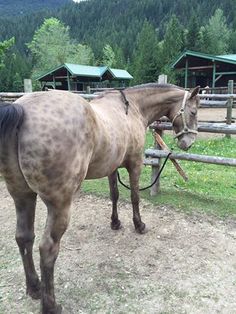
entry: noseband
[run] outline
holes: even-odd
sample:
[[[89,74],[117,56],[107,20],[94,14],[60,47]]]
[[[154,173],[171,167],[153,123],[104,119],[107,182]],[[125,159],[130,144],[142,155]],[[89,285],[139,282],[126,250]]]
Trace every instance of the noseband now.
[[[199,133],[195,130],[191,129],[187,126],[185,112],[186,103],[188,94],[188,91],[185,91],[185,92],[181,108],[180,109],[176,114],[173,119],[172,122],[173,128],[174,126],[174,122],[177,117],[180,116],[182,117],[183,124],[183,128],[182,131],[181,131],[174,136],[174,138],[178,138],[182,135],[188,133],[192,133],[196,134]]]

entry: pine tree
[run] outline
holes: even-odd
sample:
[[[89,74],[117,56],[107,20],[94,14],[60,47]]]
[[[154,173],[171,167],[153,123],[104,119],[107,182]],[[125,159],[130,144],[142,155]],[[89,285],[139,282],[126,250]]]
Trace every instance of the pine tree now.
[[[138,37],[137,42],[137,47],[135,50],[133,62],[131,68],[131,72],[134,77],[134,84],[138,84],[143,83],[152,82],[156,80],[158,75],[158,41],[156,32],[153,26],[149,22],[145,21],[142,29]]]
[[[123,69],[127,69],[127,62],[126,62],[123,50],[119,47],[117,45],[114,51],[115,51],[115,63],[112,65],[116,68]]]
[[[160,54],[161,70],[163,73],[168,75],[168,80],[172,82],[175,82],[175,75],[170,68],[170,65],[180,53],[184,48],[184,33],[183,28],[178,19],[174,14],[167,25],[166,31],[163,42],[161,43],[160,50],[161,50]]]
[[[113,51],[112,47],[108,44],[106,44],[103,49],[103,53],[102,64],[107,66],[110,67],[114,66],[114,65],[116,62],[115,52]]]
[[[167,25],[166,31],[162,47],[162,63],[167,64],[171,63],[178,54],[182,51],[184,43],[183,36],[184,36],[183,32],[183,28],[178,19],[174,14]]]
[[[199,43],[200,41],[200,27],[199,25],[197,16],[194,14],[190,21],[187,32],[186,36],[185,47],[187,49],[195,51],[199,51],[200,47]]]
[[[2,42],[0,42],[0,68],[4,66],[3,62],[5,54],[9,48],[13,45],[15,41],[14,37],[8,40],[6,40]]]
[[[18,52],[13,53],[12,51],[8,51],[4,58],[4,65],[5,66],[0,69],[0,90],[2,91],[11,92],[9,91],[16,92],[23,92],[24,90],[23,82],[24,78],[29,78],[31,73],[31,63],[27,59],[22,57]]]
[[[225,17],[222,10],[221,9],[217,9],[214,14],[209,20],[208,24],[204,27],[205,26],[201,27],[201,50],[206,53],[212,54],[214,55],[225,54],[228,52],[229,48],[229,42],[230,32],[228,26],[227,26]]]

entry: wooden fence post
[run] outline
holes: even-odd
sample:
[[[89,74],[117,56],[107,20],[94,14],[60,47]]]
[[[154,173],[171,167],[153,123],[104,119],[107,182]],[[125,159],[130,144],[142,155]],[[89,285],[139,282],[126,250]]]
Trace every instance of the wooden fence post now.
[[[231,125],[232,121],[232,114],[233,102],[233,98],[232,96],[228,99],[227,104],[227,111],[226,120],[226,124]],[[229,80],[228,83],[228,94],[233,94],[234,82],[233,80]],[[229,134],[225,134],[226,138],[231,138],[231,135]]]
[[[161,158],[159,158],[157,164],[154,166],[152,166],[152,171],[151,180],[151,184],[155,180],[161,167]],[[152,186],[150,191],[150,195],[153,196],[157,195],[160,189],[160,178],[159,178],[156,183]],[[160,74],[158,78],[158,83],[161,84],[166,84],[167,82],[167,75],[163,74]],[[155,139],[155,145],[154,143],[155,149],[161,149],[161,148]],[[159,130],[154,130],[162,137],[163,135],[163,131]]]
[[[86,86],[86,92],[87,94],[91,94],[91,88],[88,84],[88,86]]]
[[[29,93],[32,92],[32,83],[31,79],[24,79],[24,91],[25,93]]]

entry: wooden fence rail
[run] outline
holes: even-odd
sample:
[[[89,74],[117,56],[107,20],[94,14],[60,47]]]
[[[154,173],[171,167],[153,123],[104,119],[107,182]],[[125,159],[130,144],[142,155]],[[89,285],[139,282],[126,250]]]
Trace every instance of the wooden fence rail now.
[[[169,159],[183,160],[199,162],[206,163],[221,165],[232,166],[236,167],[236,159],[217,156],[212,156],[196,154],[184,153],[174,153],[174,152],[170,155]],[[162,150],[152,149],[148,149],[146,150],[145,151],[145,156],[148,157],[152,157],[150,158],[145,158],[144,160],[144,164],[146,165],[150,165],[155,166],[159,165],[159,160],[158,162],[157,158],[166,158],[168,154],[168,152]]]
[[[224,123],[215,123],[201,122],[203,123],[198,123],[198,132],[217,133],[226,134],[230,134],[235,135],[236,133],[236,124],[234,123],[229,125]],[[155,123],[150,126],[151,129],[158,130],[172,130],[172,124],[169,122],[162,122],[158,123]]]

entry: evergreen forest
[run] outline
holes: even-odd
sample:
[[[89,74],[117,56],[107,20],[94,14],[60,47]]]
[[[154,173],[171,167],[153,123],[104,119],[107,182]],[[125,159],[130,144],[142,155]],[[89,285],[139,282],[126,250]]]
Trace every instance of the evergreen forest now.
[[[176,82],[176,75],[171,70],[169,66],[182,51],[186,49],[219,55],[226,54],[236,54],[236,0],[230,0],[164,0],[89,0],[78,3],[68,0],[44,0],[6,1],[0,0],[0,91],[22,91],[24,78],[34,78],[57,65],[66,62],[94,65],[107,65],[117,68],[127,69],[134,77],[132,84],[137,84],[155,81],[160,73],[166,73],[172,82]]]

